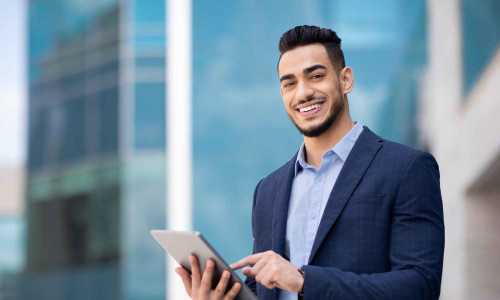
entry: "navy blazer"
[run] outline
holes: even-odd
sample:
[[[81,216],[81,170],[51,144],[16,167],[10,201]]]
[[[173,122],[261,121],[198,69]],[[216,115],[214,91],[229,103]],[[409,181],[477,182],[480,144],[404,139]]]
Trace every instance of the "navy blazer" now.
[[[365,127],[347,158],[330,195],[315,238],[308,264],[305,268],[304,299],[439,299],[444,247],[444,230],[442,200],[440,190],[438,165],[432,155],[383,139]],[[254,193],[252,217],[252,226],[254,241],[254,254],[270,250],[284,256],[288,207],[294,175],[295,155],[289,162],[259,182]],[[247,278],[246,283],[257,294],[259,299],[278,299],[280,291],[277,287],[271,291],[251,278]]]

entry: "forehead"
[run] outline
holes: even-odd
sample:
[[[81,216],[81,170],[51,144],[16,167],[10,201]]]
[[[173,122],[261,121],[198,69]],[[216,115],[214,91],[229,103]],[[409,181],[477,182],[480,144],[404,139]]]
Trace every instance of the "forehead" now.
[[[321,64],[328,68],[334,68],[332,66],[325,48],[322,44],[313,44],[311,45],[301,46],[289,51],[285,52],[282,56],[278,66],[278,70],[279,76],[286,74],[293,73],[291,74],[300,73],[306,68],[316,64]]]

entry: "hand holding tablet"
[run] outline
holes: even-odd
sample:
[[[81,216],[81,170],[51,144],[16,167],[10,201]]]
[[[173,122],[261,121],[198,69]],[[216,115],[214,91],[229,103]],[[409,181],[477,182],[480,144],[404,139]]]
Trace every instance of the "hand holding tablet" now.
[[[161,230],[154,230],[150,233],[164,249],[179,263],[182,268],[176,268],[176,272],[182,279],[188,295],[194,299],[225,299],[248,300],[258,300],[255,295],[233,270],[210,245],[202,236],[199,232],[180,232]],[[226,277],[228,273],[230,277]]]
[[[241,284],[238,282],[234,283],[231,288],[228,284],[231,274],[228,270],[223,271],[221,278],[216,287],[212,291],[212,282],[215,264],[210,258],[206,263],[206,267],[202,276],[197,259],[194,255],[190,255],[191,268],[192,272],[191,274],[185,269],[181,267],[177,267],[175,270],[177,274],[181,277],[187,293],[192,299],[218,299],[231,300],[235,298],[241,288]]]

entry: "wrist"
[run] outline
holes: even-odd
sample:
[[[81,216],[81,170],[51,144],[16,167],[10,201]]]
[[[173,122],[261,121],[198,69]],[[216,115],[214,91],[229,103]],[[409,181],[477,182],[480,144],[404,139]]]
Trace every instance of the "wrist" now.
[[[301,277],[299,282],[299,286],[298,291],[299,296],[303,296],[305,281],[305,269],[303,265],[298,271],[300,273]]]

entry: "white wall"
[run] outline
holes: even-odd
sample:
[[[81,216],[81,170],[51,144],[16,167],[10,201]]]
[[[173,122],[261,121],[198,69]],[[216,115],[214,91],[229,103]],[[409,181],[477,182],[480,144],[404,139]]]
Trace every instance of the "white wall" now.
[[[500,279],[500,266],[494,267],[493,261],[498,260],[500,251],[500,238],[495,233],[500,227],[493,212],[500,212],[500,193],[477,190],[471,194],[466,191],[481,184],[492,165],[498,165],[500,149],[500,84],[500,50],[468,96],[462,94],[462,30],[460,0],[446,0],[436,1],[428,0],[428,44],[429,62],[427,72],[421,88],[419,118],[421,141],[435,155],[440,167],[446,231],[446,244],[441,299],[492,299],[499,295],[499,289],[494,281]]]
[[[18,163],[17,164],[11,163],[13,164],[0,164],[0,216],[5,215],[18,215],[24,212],[24,169],[22,164]]]

